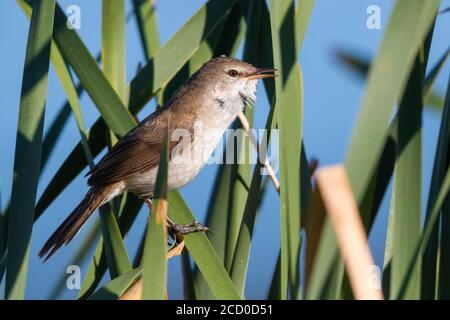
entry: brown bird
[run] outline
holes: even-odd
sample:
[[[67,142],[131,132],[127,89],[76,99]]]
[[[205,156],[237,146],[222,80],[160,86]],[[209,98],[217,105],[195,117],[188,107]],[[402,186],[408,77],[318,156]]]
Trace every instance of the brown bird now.
[[[46,260],[51,256],[64,244],[69,243],[96,209],[126,191],[132,192],[147,202],[153,196],[164,134],[168,133],[169,140],[168,189],[178,189],[192,180],[203,167],[222,137],[224,132],[235,119],[238,113],[243,110],[247,102],[255,102],[257,79],[275,76],[274,69],[256,68],[250,64],[230,57],[220,56],[207,62],[181,87],[167,103],[142,121],[138,125],[119,140],[89,173],[88,185],[91,187],[81,202],[49,238],[39,253]],[[195,222],[188,225],[176,225],[168,219],[168,223],[176,232],[185,233],[206,230],[203,226]]]

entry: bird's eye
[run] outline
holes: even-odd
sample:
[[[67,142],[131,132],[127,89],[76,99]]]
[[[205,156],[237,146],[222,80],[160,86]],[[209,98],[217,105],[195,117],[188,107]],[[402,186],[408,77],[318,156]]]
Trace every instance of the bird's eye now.
[[[228,71],[228,75],[231,77],[235,77],[239,74],[238,73],[236,70],[232,69]]]

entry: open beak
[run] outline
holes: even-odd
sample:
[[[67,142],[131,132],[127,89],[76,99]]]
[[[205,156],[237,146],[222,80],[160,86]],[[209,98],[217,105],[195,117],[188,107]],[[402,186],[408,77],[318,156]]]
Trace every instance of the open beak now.
[[[255,79],[270,78],[278,76],[274,73],[278,70],[274,69],[266,68],[258,68],[257,71],[247,76],[247,79],[250,80]]]

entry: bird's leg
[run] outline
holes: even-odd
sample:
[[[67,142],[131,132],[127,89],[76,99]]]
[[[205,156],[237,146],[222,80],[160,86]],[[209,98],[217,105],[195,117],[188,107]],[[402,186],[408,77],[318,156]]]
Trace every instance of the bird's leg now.
[[[151,212],[152,210],[152,202],[151,198],[144,198],[144,201],[148,207]]]

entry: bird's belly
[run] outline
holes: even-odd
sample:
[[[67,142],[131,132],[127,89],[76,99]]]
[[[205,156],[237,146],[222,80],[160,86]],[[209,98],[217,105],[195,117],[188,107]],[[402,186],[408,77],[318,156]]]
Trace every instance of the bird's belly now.
[[[214,150],[215,147],[223,135],[213,135],[208,137],[204,136],[201,144],[199,142],[201,138],[196,138],[193,143],[189,143],[182,147],[172,149],[171,154],[171,158],[168,164],[168,190],[181,188],[195,177],[204,166]],[[127,181],[127,190],[134,192],[142,196],[152,196],[155,189],[158,166],[148,171],[137,174]]]
[[[169,172],[168,181],[168,189],[176,189],[182,187],[193,179],[200,171],[204,166],[214,150],[222,135],[213,135],[208,137],[204,136],[201,142],[199,142],[201,138],[197,138],[185,148],[184,147],[181,153],[174,149],[172,155],[168,168]]]

